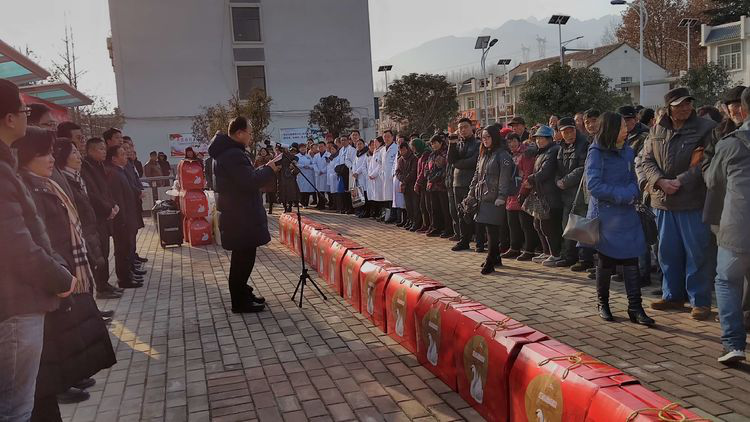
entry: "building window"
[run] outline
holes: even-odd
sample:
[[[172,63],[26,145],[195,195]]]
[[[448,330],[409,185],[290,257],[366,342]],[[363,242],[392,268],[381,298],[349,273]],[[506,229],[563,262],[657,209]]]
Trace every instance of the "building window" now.
[[[259,7],[232,7],[233,34],[235,42],[261,42],[260,11]]]
[[[631,77],[621,77],[621,83],[626,84],[632,83],[633,78]]]
[[[475,102],[475,98],[473,97],[468,97],[467,100],[467,109],[473,109],[476,107]]]
[[[253,65],[251,66],[237,66],[238,91],[241,99],[248,99],[254,88],[259,88],[265,91],[266,89],[264,66],[260,65]]]
[[[741,43],[734,43],[732,44],[724,45],[718,47],[718,58],[717,60],[718,64],[724,67],[728,70],[736,70],[741,69]]]
[[[489,91],[487,94],[487,101],[489,105],[495,104],[493,102],[493,95],[492,91]]]

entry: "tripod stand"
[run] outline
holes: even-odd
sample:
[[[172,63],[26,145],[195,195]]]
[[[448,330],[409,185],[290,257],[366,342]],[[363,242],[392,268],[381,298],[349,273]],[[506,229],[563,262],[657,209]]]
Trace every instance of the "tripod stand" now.
[[[301,268],[301,272],[299,276],[299,280],[291,300],[295,301],[298,290],[300,294],[298,307],[301,308],[302,306],[304,294],[304,289],[308,281],[309,281],[325,301],[329,299],[327,297],[319,286],[309,274],[304,257],[304,241],[302,231],[300,201],[296,201],[296,212],[298,223],[298,231],[300,250]],[[294,166],[302,176],[313,188],[318,195],[320,193],[315,186],[302,172],[293,160],[290,160],[292,166]]]

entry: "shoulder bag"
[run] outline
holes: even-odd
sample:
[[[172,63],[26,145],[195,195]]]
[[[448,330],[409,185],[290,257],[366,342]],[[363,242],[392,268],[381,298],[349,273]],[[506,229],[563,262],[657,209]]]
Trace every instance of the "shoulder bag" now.
[[[580,215],[576,213],[576,206],[570,214],[563,233],[563,238],[576,241],[582,244],[594,246],[598,244],[599,240],[599,228],[600,224],[598,216],[593,218],[588,218],[584,215]],[[585,174],[581,179],[574,201],[575,205],[582,199],[583,191],[585,187],[584,183],[585,179]]]

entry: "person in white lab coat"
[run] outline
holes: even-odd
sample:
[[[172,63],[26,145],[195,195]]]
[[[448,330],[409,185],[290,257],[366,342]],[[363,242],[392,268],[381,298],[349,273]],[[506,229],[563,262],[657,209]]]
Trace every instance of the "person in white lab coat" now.
[[[382,136],[378,136],[375,140],[372,146],[372,155],[368,164],[368,182],[367,189],[369,198],[372,203],[371,212],[372,210],[371,218],[378,219],[382,216],[383,198],[383,186],[384,182],[383,173],[383,162],[384,156],[383,152],[385,151],[384,140]]]
[[[405,218],[405,210],[406,206],[404,194],[401,190],[401,184],[396,173],[399,157],[400,159],[400,149],[402,144],[406,142],[404,135],[399,133],[396,138],[395,144],[398,152],[396,155],[393,166],[392,175],[393,190],[392,205],[392,214],[395,215],[388,223],[394,222],[398,227],[402,227],[406,223]]]
[[[383,132],[383,137],[385,144],[384,148],[381,152],[382,158],[382,168],[383,178],[382,199],[384,208],[390,210],[392,206],[394,189],[393,177],[398,154],[398,146],[395,145],[393,132],[389,129]],[[384,212],[380,220],[389,223],[395,222],[395,213],[391,212]]]
[[[369,160],[369,150],[363,139],[358,139],[356,146],[357,152],[353,163],[353,167],[351,175],[354,181],[354,186],[359,186],[364,190],[365,196],[365,206],[359,207],[355,212],[358,218],[365,218],[369,215],[367,206],[368,202],[367,185],[367,167]]]
[[[354,212],[351,201],[351,195],[349,191],[354,185],[353,172],[352,172],[357,151],[353,139],[360,136],[358,131],[353,131],[350,135],[350,137],[340,137],[340,155],[342,155],[341,163],[347,167],[347,173],[345,179],[345,188],[344,195],[342,195],[343,207],[343,211],[348,214],[352,214]]]
[[[325,141],[320,141],[317,145],[318,151],[313,157],[313,162],[315,173],[315,179],[316,187],[319,192],[317,204],[317,209],[324,209],[326,205],[325,195],[328,191],[327,170],[327,159],[329,155]]]
[[[296,176],[301,198],[301,204],[306,207],[309,205],[310,194],[315,192],[313,185],[309,182],[315,183],[315,171],[312,158],[307,153],[307,144],[299,144],[299,153],[296,155],[297,159],[297,166],[301,172]]]
[[[336,211],[340,210],[339,177],[335,170],[336,166],[342,163],[342,156],[340,155],[338,147],[335,142],[328,142],[328,149],[329,155],[328,159],[327,172],[329,199],[332,206],[328,208]]]

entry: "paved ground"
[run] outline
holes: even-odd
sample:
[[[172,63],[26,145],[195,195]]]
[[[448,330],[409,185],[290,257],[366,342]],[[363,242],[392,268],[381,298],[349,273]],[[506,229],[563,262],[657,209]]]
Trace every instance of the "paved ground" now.
[[[537,264],[508,261],[505,267],[487,277],[478,273],[485,256],[472,251],[450,252],[451,242],[437,238],[430,238],[370,220],[309,210],[305,214],[365,246],[381,253],[388,259],[445,283],[449,287],[637,377],[649,387],[667,398],[679,402],[703,415],[730,421],[750,421],[750,364],[732,370],[717,363],[716,359],[721,351],[719,323],[714,321],[700,322],[691,320],[688,313],[670,313],[647,310],[659,325],[650,329],[627,322],[625,292],[621,283],[613,283],[612,303],[617,322],[605,323],[596,316],[595,287],[594,281],[565,269],[549,269]],[[646,306],[657,297],[644,294]],[[644,289],[644,293],[652,291],[652,287]]]
[[[65,421],[245,421],[414,420],[419,421],[481,419],[460,397],[418,364],[412,355],[354,312],[338,297],[325,302],[310,293],[301,311],[290,300],[299,271],[297,258],[276,240],[260,250],[252,280],[269,302],[268,310],[262,314],[241,316],[229,313],[229,297],[226,280],[229,268],[228,254],[219,247],[161,249],[150,219],[138,239],[139,254],[149,258],[147,284],[140,289],[130,290],[119,300],[100,301],[100,307],[117,311],[110,330],[119,361],[114,367],[97,375],[97,385],[90,389],[91,399],[80,404],[60,406]],[[276,213],[271,220],[273,237],[278,234]],[[342,221],[355,222],[348,217],[341,217]]]

